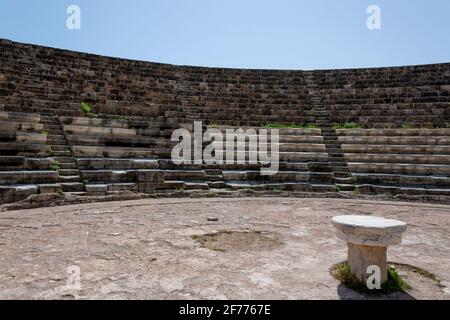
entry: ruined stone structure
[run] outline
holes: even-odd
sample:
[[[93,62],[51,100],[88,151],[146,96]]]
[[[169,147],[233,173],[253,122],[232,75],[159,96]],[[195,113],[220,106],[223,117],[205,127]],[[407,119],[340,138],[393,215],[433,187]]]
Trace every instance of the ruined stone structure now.
[[[145,193],[187,190],[234,189],[251,188],[257,190],[276,189],[315,192],[342,192],[408,194],[449,201],[450,197],[450,63],[430,65],[387,68],[309,71],[247,70],[177,66],[104,57],[0,40],[0,203],[21,200],[32,194],[54,192],[68,192],[98,195],[126,190]],[[181,127],[190,128],[195,119],[218,128],[243,126],[259,128],[271,123],[304,125],[305,128],[280,128],[280,172],[274,176],[261,176],[258,165],[193,165],[175,166],[170,159],[172,130]],[[82,101],[88,103],[92,109],[88,115],[81,108]],[[352,129],[335,129],[347,123],[353,123]]]

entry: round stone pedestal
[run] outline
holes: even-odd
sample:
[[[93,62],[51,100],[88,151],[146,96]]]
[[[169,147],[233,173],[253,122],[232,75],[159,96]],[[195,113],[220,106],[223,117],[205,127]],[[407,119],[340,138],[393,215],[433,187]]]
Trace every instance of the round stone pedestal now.
[[[386,219],[378,217],[369,216],[347,215],[344,216],[337,216],[332,218],[333,225],[337,228],[336,234],[338,238],[348,243],[348,261],[352,274],[365,283],[367,279],[371,274],[367,272],[369,266],[379,266],[381,274],[381,284],[387,280],[387,246],[392,245],[401,244],[402,236],[407,227],[406,223],[398,220]]]

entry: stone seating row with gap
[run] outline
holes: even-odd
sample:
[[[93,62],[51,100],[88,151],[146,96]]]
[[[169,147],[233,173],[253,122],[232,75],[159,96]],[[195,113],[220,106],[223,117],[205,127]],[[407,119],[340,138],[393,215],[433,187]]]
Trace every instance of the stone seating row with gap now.
[[[394,193],[417,193],[420,189],[425,194],[450,195],[450,129],[341,129],[337,132],[346,161],[355,181],[357,190],[371,191]]]

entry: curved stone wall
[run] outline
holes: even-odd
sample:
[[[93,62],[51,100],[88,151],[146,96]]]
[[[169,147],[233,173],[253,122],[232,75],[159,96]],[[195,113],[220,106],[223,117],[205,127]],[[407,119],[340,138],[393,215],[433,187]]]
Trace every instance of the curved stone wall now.
[[[309,71],[227,69],[177,66],[113,58],[0,40],[0,110],[46,114],[53,112],[60,115],[83,116],[80,106],[81,101],[89,102],[96,114],[150,117],[164,117],[171,121],[184,122],[196,119],[218,124],[231,125],[261,125],[272,122],[306,124],[315,122],[319,111],[325,111],[331,122],[336,123],[354,122],[366,127],[398,127],[405,124],[423,127],[445,127],[450,120],[450,63],[430,65],[386,68]],[[317,106],[323,106],[323,110],[317,110]]]
[[[46,194],[74,196],[77,201],[86,196],[104,197],[155,193],[202,192],[233,192],[238,190],[281,191],[290,194],[320,192],[335,195],[344,191],[348,197],[354,194],[387,194],[427,201],[450,202],[450,63],[430,65],[386,68],[311,71],[229,69],[177,66],[105,57],[0,40],[0,203],[16,202],[29,198],[45,199]],[[274,175],[263,175],[264,163],[194,163],[179,165],[170,159],[174,144],[171,140],[172,132],[181,126],[190,130],[195,119],[222,130],[239,126],[253,127],[255,133],[264,126],[281,127],[275,148],[279,151],[279,168]],[[89,103],[92,115],[82,110],[82,102]]]

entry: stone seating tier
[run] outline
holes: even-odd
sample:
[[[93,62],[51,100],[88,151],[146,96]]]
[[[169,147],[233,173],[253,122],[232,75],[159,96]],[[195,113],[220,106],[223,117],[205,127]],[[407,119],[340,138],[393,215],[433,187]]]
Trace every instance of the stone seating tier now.
[[[175,121],[205,120],[212,123],[232,125],[260,125],[267,122],[308,123],[315,121],[314,107],[316,103],[311,94],[311,87],[317,92],[333,122],[341,123],[353,121],[367,125],[396,127],[406,122],[419,126],[445,126],[450,116],[448,103],[450,87],[449,64],[440,64],[405,67],[362,69],[305,71],[277,70],[249,70],[214,68],[184,67],[104,57],[0,40],[2,64],[0,70],[5,79],[0,86],[0,108],[5,111],[15,111],[42,114],[66,115],[78,117],[83,116],[80,106],[81,101],[90,102],[94,113],[122,116],[141,116],[147,118],[161,117]],[[379,110],[387,111],[382,115]]]
[[[450,136],[448,126],[450,122],[450,63],[404,67],[361,69],[305,71],[277,70],[249,70],[176,66],[104,57],[0,40],[0,171],[10,183],[1,185],[5,199],[14,200],[33,192],[47,192],[52,189],[67,192],[91,192],[99,194],[124,190],[152,192],[160,190],[223,188],[269,188],[311,191],[352,191],[354,185],[357,192],[449,196]],[[260,165],[189,165],[175,166],[169,159],[174,143],[169,141],[172,131],[181,126],[191,129],[193,120],[202,120],[207,125],[234,127],[259,127],[267,123],[302,124],[315,124],[321,129],[280,129],[280,173],[269,178],[259,176]],[[156,170],[161,179],[154,184],[138,177],[141,170]],[[354,122],[364,128],[380,128],[376,130],[359,129],[334,130],[332,124]],[[43,178],[35,183],[24,181],[33,172],[55,171],[57,177],[35,174]],[[114,171],[131,171],[134,181],[112,178],[120,175]],[[87,117],[81,109],[81,102],[89,102],[93,113]],[[93,170],[94,182],[84,183],[82,176]],[[422,129],[398,129],[406,124]]]

